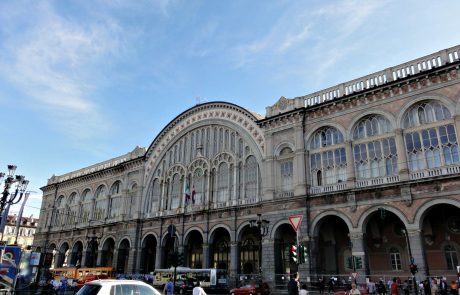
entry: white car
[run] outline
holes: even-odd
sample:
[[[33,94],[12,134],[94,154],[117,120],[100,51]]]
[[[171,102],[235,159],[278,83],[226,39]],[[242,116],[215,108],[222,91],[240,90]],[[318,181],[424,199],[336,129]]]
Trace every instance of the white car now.
[[[75,295],[163,295],[151,286],[143,282],[134,280],[93,280],[95,281],[87,282]]]

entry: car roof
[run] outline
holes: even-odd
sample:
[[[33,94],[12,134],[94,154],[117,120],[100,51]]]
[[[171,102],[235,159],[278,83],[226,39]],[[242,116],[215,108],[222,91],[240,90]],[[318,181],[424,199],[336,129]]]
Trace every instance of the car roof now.
[[[133,280],[124,280],[106,279],[98,279],[100,280],[95,280],[85,283],[88,285],[102,285],[121,284],[130,284],[145,285],[149,286],[149,285],[141,281]]]

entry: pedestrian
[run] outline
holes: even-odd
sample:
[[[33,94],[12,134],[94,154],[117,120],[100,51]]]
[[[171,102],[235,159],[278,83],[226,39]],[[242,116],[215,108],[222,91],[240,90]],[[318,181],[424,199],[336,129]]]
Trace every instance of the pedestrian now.
[[[164,294],[169,295],[173,295],[174,291],[174,285],[172,279],[173,278],[169,278],[169,279],[165,286],[164,290]]]
[[[306,284],[303,284],[300,291],[300,295],[308,295],[307,287]],[[194,293],[193,295],[195,295]]]
[[[349,295],[359,295],[362,293],[357,289],[357,285],[354,283],[351,284],[351,289],[349,293]]]
[[[397,278],[393,278],[393,283],[391,285],[390,291],[391,295],[399,295],[399,287],[397,283]]]
[[[367,285],[368,291],[368,293],[373,295],[374,293],[375,295],[376,289],[376,284],[371,280],[373,279],[369,278],[369,281]]]
[[[408,280],[405,280],[402,287],[404,292],[404,295],[409,295],[409,285]]]
[[[324,294],[325,285],[324,278],[322,277],[320,278],[319,279],[319,292],[320,294]]]
[[[448,286],[446,280],[446,278],[444,277],[442,278],[441,278],[439,286],[440,290],[440,294],[443,295],[447,295]]]
[[[451,294],[454,295],[458,295],[458,285],[456,281],[454,280],[452,280],[450,286],[451,290]]]
[[[380,280],[377,286],[377,291],[379,295],[386,295],[386,288],[384,283],[383,280]]]
[[[291,278],[288,284],[288,295],[299,295],[299,274],[296,272],[291,275]]]
[[[193,288],[192,295],[207,295],[203,288],[201,286],[201,282],[199,281],[197,281],[195,287]]]
[[[438,290],[438,287],[437,282],[435,278],[432,279],[431,290],[431,295],[436,295]]]
[[[424,290],[424,295],[431,295],[431,287],[429,282],[428,279],[426,279],[423,284]]]
[[[334,286],[334,281],[333,277],[331,277],[328,283],[328,294],[332,293],[333,294],[335,293]]]

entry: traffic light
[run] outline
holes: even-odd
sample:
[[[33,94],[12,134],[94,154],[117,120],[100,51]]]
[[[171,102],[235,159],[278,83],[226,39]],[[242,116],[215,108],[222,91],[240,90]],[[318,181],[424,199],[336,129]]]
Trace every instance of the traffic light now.
[[[298,259],[297,246],[295,245],[291,245],[289,249],[289,254],[290,262],[298,264],[299,260]]]
[[[362,257],[355,257],[355,263],[356,269],[361,269],[363,268],[362,263]]]
[[[299,248],[299,256],[300,260],[299,258],[301,264],[304,263],[306,263],[308,259],[308,256],[307,247],[302,245],[299,245],[298,250]]]
[[[410,272],[414,275],[418,272],[418,268],[416,264],[411,263],[409,267],[410,267]]]

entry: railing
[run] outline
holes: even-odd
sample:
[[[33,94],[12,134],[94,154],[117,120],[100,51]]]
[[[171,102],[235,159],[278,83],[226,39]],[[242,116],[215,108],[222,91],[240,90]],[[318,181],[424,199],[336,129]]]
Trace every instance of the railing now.
[[[451,63],[456,62],[460,60],[460,45],[458,45],[405,63],[362,77],[343,83],[303,96],[293,98],[295,108],[312,106],[358,92],[371,89],[375,87],[383,85],[396,80],[401,79]],[[267,118],[279,112],[275,106],[267,107]]]
[[[356,181],[356,187],[358,187],[358,188],[370,186],[384,184],[399,182],[399,175],[395,175],[393,176],[382,177],[376,178],[364,179],[360,179]]]
[[[344,190],[347,188],[347,184],[344,182],[342,183],[340,183],[322,186],[315,186],[310,188],[310,194],[317,194],[331,192],[337,191]]]
[[[458,166],[437,167],[439,168],[428,169],[414,172],[410,174],[410,179],[413,180],[427,178],[445,175],[457,174],[460,173],[460,166],[456,165]]]

